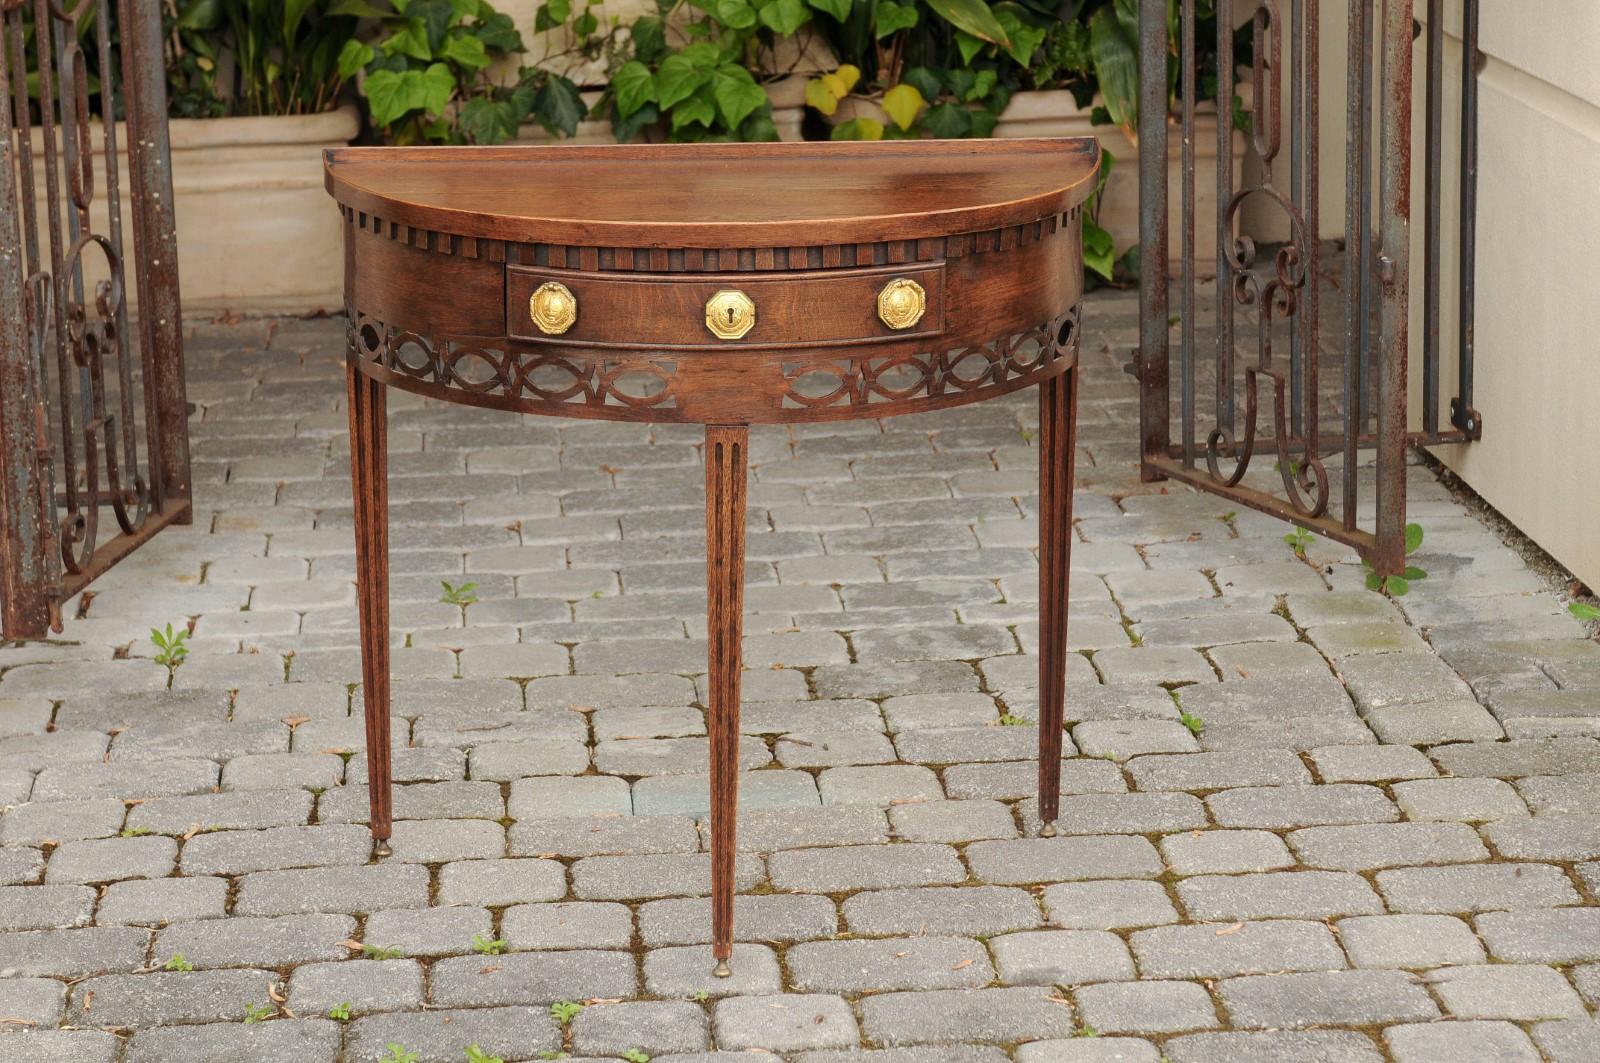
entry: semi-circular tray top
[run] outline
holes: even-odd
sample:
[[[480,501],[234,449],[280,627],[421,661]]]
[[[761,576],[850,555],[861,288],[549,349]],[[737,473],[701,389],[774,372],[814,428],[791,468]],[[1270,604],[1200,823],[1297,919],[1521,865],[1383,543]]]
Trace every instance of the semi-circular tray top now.
[[[464,236],[601,246],[710,248],[864,242],[932,238],[1032,222],[1079,205],[1093,189],[1099,150],[1091,137],[973,141],[765,143],[706,145],[525,146],[403,149],[354,147],[328,150],[325,161],[327,190],[344,206],[400,224]]]

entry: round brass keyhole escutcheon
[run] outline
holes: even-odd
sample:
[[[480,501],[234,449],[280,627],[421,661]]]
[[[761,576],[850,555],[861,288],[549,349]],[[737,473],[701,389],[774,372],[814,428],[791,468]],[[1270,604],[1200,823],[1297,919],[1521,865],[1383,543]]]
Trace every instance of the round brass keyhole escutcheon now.
[[[567,332],[577,320],[577,299],[569,289],[559,282],[546,282],[533,292],[529,301],[530,320],[546,335],[558,335]]]
[[[926,310],[926,293],[920,284],[908,278],[899,278],[892,281],[881,290],[877,299],[878,316],[889,329],[902,330],[914,326],[922,319]]]
[[[756,306],[749,296],[739,290],[720,290],[707,301],[705,322],[708,330],[721,339],[729,340],[742,338],[753,328],[756,321]]]

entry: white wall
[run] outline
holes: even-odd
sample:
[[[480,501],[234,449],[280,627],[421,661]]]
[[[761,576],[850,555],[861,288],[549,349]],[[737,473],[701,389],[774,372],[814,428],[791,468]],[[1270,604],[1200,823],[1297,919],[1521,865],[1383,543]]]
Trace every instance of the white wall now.
[[[1479,205],[1477,230],[1475,404],[1483,416],[1484,438],[1478,443],[1437,448],[1436,453],[1490,503],[1591,587],[1600,587],[1600,66],[1593,57],[1600,42],[1600,4],[1592,0],[1482,0],[1480,48],[1485,58],[1480,81]],[[1460,0],[1446,3],[1447,60],[1444,158],[1456,159],[1459,106],[1459,59]],[[1442,340],[1445,379],[1452,384],[1457,340],[1454,268],[1445,274]],[[1454,264],[1459,183],[1451,166],[1444,183],[1444,262]],[[1420,284],[1424,205],[1419,178],[1413,213],[1413,275]],[[1412,377],[1421,378],[1421,320],[1413,314]],[[1423,86],[1418,66],[1416,143],[1421,144]]]

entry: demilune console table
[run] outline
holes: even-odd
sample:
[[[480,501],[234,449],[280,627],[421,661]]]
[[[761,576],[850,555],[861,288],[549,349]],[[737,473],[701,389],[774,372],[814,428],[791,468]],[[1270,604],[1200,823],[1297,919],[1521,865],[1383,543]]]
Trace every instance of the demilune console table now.
[[[386,388],[515,413],[704,425],[713,952],[724,976],[732,950],[748,425],[893,416],[971,403],[1037,385],[1040,405],[1040,603],[1039,808],[1043,834],[1053,834],[1059,798],[1081,287],[1081,205],[1095,182],[1099,151],[1092,138],[860,143],[336,149],[326,155],[326,182],[345,219],[348,388],[365,718],[375,852],[387,856],[391,825]]]

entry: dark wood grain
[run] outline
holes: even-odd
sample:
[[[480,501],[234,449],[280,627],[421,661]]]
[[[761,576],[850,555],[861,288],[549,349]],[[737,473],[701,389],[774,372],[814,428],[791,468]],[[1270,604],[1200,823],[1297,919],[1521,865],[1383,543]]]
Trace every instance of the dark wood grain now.
[[[1072,529],[1072,500],[1076,440],[1077,368],[1041,383],[1039,390],[1040,519],[1039,524],[1040,569],[1039,704],[1039,814],[1042,836],[1054,836],[1059,804],[1068,636],[1068,610]]]
[[[739,758],[739,725],[747,479],[748,429],[743,426],[706,426],[704,456],[706,486],[708,692],[707,705],[710,760],[712,900],[712,939],[718,974],[726,977],[732,948],[735,846]]]
[[[1099,155],[1092,138],[877,142],[875,143],[758,143],[715,145],[522,146],[446,148],[338,148],[325,153],[326,187],[342,204],[398,224],[470,237],[610,246],[728,248],[915,239],[1031,222],[1081,203],[1093,186]]]
[[[388,855],[392,829],[390,723],[390,627],[389,623],[386,392],[382,383],[360,373],[353,361],[347,368],[347,400],[349,412],[360,637],[371,826],[376,856]]]

